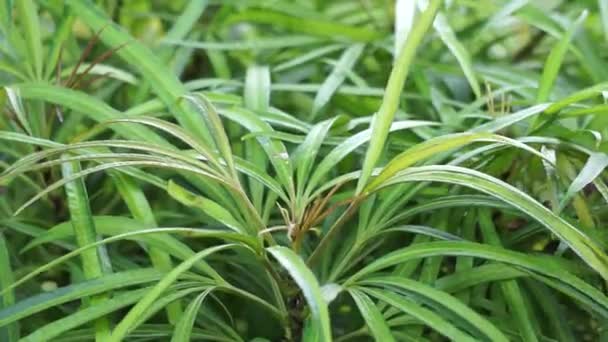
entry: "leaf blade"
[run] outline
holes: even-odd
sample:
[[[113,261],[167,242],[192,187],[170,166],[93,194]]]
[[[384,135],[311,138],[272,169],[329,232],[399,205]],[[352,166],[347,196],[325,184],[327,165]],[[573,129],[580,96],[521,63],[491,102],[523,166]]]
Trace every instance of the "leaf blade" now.
[[[322,292],[315,276],[300,257],[288,248],[280,246],[267,247],[267,251],[271,253],[289,273],[301,289],[310,307],[314,324],[317,330],[320,334],[321,341],[326,341],[331,342],[332,340],[329,315],[326,302],[323,298]]]

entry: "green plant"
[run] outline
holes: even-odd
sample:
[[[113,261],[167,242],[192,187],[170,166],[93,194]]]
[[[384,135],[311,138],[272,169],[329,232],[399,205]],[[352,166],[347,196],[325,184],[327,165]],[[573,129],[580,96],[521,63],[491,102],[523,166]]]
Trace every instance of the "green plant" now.
[[[606,339],[608,260],[605,229],[608,192],[603,171],[608,164],[604,137],[608,72],[603,67],[608,28],[608,1],[395,1],[175,1],[170,4],[156,1],[22,0],[1,2],[2,60],[0,64],[4,113],[0,118],[0,275],[0,341],[157,341],[367,341],[474,341],[573,341]]]

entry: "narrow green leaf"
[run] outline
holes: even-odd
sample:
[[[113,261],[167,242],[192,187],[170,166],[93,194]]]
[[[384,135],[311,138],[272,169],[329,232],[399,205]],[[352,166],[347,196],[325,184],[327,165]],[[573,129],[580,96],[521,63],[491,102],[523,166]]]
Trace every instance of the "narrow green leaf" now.
[[[570,27],[566,31],[558,43],[553,48],[549,54],[545,63],[539,85],[537,96],[537,102],[539,103],[546,102],[549,98],[556,81],[560,69],[563,63],[564,58],[569,48],[572,39],[578,28],[584,21],[587,17],[587,11],[584,11]]]
[[[209,1],[207,0],[193,0],[188,2],[182,13],[180,15],[175,21],[170,30],[166,33],[165,39],[182,39],[188,35],[203,14],[208,5]],[[172,49],[164,48],[162,52],[165,60],[169,58],[165,56],[170,56],[176,54]]]
[[[191,341],[191,335],[194,323],[201,305],[205,299],[214,288],[212,287],[205,290],[192,301],[175,327],[171,342],[187,342]]]
[[[4,62],[5,61],[0,61],[0,70],[10,74],[17,78],[18,80],[23,81],[27,81],[29,77],[25,75],[17,66],[12,63]]]
[[[187,171],[202,177],[222,183],[222,180],[202,170],[170,160],[152,157],[152,156],[139,155],[140,158],[134,160],[126,161],[111,162],[91,167],[79,172],[77,172],[70,176],[57,181],[40,192],[25,203],[14,212],[15,216],[34,203],[54,190],[59,188],[72,181],[77,180],[90,174],[107,170],[115,170],[127,167],[149,167],[162,168],[181,171]]]
[[[16,132],[0,131],[0,139],[4,140],[29,144],[36,146],[49,147],[60,147],[65,145],[59,143],[46,139],[35,137]]]
[[[279,72],[293,68],[297,66],[300,66],[308,62],[323,56],[339,50],[343,48],[343,44],[336,44],[332,45],[323,46],[317,49],[314,49],[293,59],[291,59],[275,66],[271,69],[275,72]]]
[[[41,83],[24,83],[12,87],[19,90],[19,95],[24,99],[45,101],[69,108],[86,115],[97,122],[102,122],[107,121],[121,117],[121,113],[104,102],[83,92],[73,90]],[[156,134],[152,131],[144,127],[136,127],[118,126],[114,127],[117,132],[126,138],[136,140],[152,142],[162,146],[169,146],[166,140]]]
[[[7,1],[3,1],[0,5],[0,18],[2,26],[2,29],[5,33],[10,31],[12,26],[12,20],[13,16],[12,14],[13,4],[14,0],[5,0]]]
[[[348,291],[354,300],[372,335],[376,341],[385,341],[390,342],[395,340],[385,319],[380,311],[371,299],[361,291],[353,289],[349,289]]]
[[[422,213],[448,208],[457,207],[469,207],[473,206],[480,207],[484,207],[499,208],[503,210],[509,210],[510,206],[499,200],[489,196],[481,195],[457,195],[453,196],[445,196],[417,205],[410,206],[404,210],[391,216],[383,220],[381,226],[377,229],[383,229],[386,227],[391,227],[397,225],[401,222],[410,219],[415,215]],[[448,238],[444,231],[441,236]]]
[[[103,241],[110,242],[122,238],[143,242],[153,247],[160,248],[170,255],[182,260],[190,258],[196,253],[186,244],[173,237],[165,234],[177,234],[192,238],[205,238],[220,239],[233,242],[240,242],[254,250],[258,247],[257,239],[241,234],[219,230],[196,228],[148,228],[135,220],[124,217],[102,216],[96,216],[94,219],[97,230],[101,235],[111,236]],[[73,233],[70,222],[66,222],[57,225],[35,239],[23,249],[26,251],[38,245],[72,237]],[[202,260],[193,267],[210,276],[219,283],[223,282],[223,278]],[[31,275],[32,276],[51,267],[53,265],[45,265]],[[77,255],[78,250],[86,250],[87,248],[80,248],[68,254],[72,256]]]
[[[562,109],[567,107],[572,104],[579,102],[595,97],[600,97],[603,92],[608,90],[608,83],[601,83],[587,88],[585,88],[577,91],[565,97],[560,99],[547,108],[546,111],[547,114],[552,114],[556,113]]]
[[[72,32],[75,16],[71,13],[67,13],[62,19],[52,39],[52,45],[48,53],[45,64],[44,75],[44,80],[49,80],[52,78],[57,66],[63,50],[65,46],[65,43]]]
[[[440,38],[447,46],[451,52],[456,58],[473,92],[478,99],[481,95],[481,89],[477,80],[472,64],[471,58],[467,50],[464,46],[458,39],[449,24],[447,17],[442,13],[437,13],[433,26],[438,33]]]
[[[417,225],[403,225],[405,226],[400,226],[388,228],[375,233],[368,238],[373,238],[390,233],[400,232],[404,232],[422,235],[432,237],[436,239],[445,240],[463,240],[461,237],[451,234],[442,230],[430,227]]]
[[[280,246],[268,247],[267,251],[271,253],[287,271],[301,289],[311,311],[311,317],[314,327],[313,329],[319,333],[320,341],[324,341],[331,342],[332,340],[330,321],[327,304],[323,298],[321,290],[317,280],[312,272],[301,258],[291,250],[285,247]]]
[[[345,50],[332,71],[325,80],[319,89],[314,99],[311,118],[314,119],[330,100],[336,91],[344,81],[348,72],[354,67],[364,48],[364,44],[354,44]]]
[[[205,229],[183,228],[154,228],[134,231],[127,231],[82,247],[76,249],[52,260],[25,275],[0,292],[0,295],[18,286],[40,274],[74,257],[79,255],[83,252],[112,242],[124,240],[133,240],[137,241],[143,237],[150,236],[176,233],[195,238],[218,238],[243,243],[241,246],[246,246],[252,250],[255,250],[255,245],[247,244],[252,240],[241,234],[229,233],[213,230]],[[220,284],[226,284],[225,280],[210,267],[203,263],[200,269],[212,277],[214,281]],[[197,254],[191,251],[187,245],[183,245],[182,252],[172,253],[176,256],[184,260],[188,260]],[[162,242],[154,246],[161,247],[165,246]],[[153,240],[148,240],[147,243],[153,243]]]
[[[572,182],[567,190],[566,199],[571,198],[575,194],[580,191],[586,186],[594,181],[602,172],[608,165],[608,156],[604,153],[592,153],[587,160],[584,166],[576,177]]]
[[[40,327],[30,334],[22,338],[19,342],[37,342],[54,338],[69,330],[104,316],[115,311],[133,304],[139,300],[145,293],[149,289],[141,289],[127,292],[106,300],[94,306],[90,306],[45,325]]]
[[[560,113],[560,117],[566,118],[569,117],[574,117],[588,115],[603,114],[607,112],[608,110],[608,105],[604,104],[603,105],[599,105],[586,108],[576,109]]]
[[[385,166],[380,174],[372,180],[364,190],[365,193],[372,191],[378,186],[399,172],[404,170],[418,162],[449,150],[475,142],[487,141],[519,147],[537,155],[543,157],[539,152],[515,140],[497,135],[485,133],[460,133],[455,134],[440,136],[416,145],[405,151],[394,158]]]
[[[196,254],[178,265],[169,273],[164,277],[149,291],[148,291],[116,326],[112,332],[111,337],[106,341],[115,342],[120,342],[140,323],[139,317],[144,314],[153,304],[177,279],[181,274],[189,270],[195,263],[212,254],[226,249],[235,247],[235,245],[221,245],[206,249]]]
[[[135,219],[141,222],[149,228],[157,227],[157,223],[149,203],[142,189],[130,177],[117,173],[111,174],[113,181],[132,215]],[[155,247],[151,247],[148,252],[153,265],[161,272],[169,272],[173,267],[170,255],[163,250]],[[170,323],[175,324],[182,314],[181,306],[179,302],[171,303],[167,308],[167,312]],[[163,237],[163,239],[170,240],[170,236]]]
[[[152,127],[167,133],[180,140],[191,147],[202,155],[212,163],[218,171],[222,171],[223,167],[217,159],[216,154],[210,147],[210,146],[204,143],[199,143],[195,137],[194,137],[181,127],[175,124],[160,119],[145,117],[135,117],[133,118],[120,118],[108,120],[100,124],[99,127],[107,125],[123,123],[133,123]]]
[[[216,42],[212,40],[204,41],[174,40],[163,40],[163,44],[181,46],[189,48],[209,50],[265,50],[280,49],[292,47],[298,47],[318,44],[324,40],[315,37],[300,35],[290,35],[288,36],[274,36],[271,38],[263,38],[244,40],[221,42]]]
[[[208,172],[214,172],[210,167],[185,153],[181,153],[148,143],[144,143],[114,139],[115,140],[103,140],[65,145],[54,143],[48,140],[33,138],[14,133],[0,132],[0,139],[22,142],[38,146],[43,146],[49,148],[38,152],[30,153],[14,163],[4,171],[0,178],[10,178],[22,173],[37,169],[41,169],[54,166],[62,160],[52,158],[65,152],[70,153],[77,154],[77,156],[67,158],[74,160],[91,160],[100,162],[104,162],[108,159],[125,160],[121,155],[129,155],[133,158],[157,160],[160,155],[167,160],[171,159],[200,168]],[[102,153],[98,152],[110,147],[127,149],[150,153],[150,155],[135,153],[118,153],[114,152]],[[160,188],[164,188],[164,182],[149,174],[147,175],[157,180],[151,183],[156,185],[163,184]],[[46,162],[40,162],[46,159],[50,160]],[[117,158],[112,158],[113,154]]]
[[[43,56],[43,52],[40,28],[40,24],[38,14],[38,9],[36,3],[32,0],[20,0],[16,2],[20,20],[24,34],[25,39],[27,46],[27,53],[29,65],[34,72],[33,76],[38,79],[42,79]]]
[[[606,0],[598,0],[598,2],[600,10],[600,16],[602,21],[602,25],[604,32],[604,37],[607,42],[608,40],[608,1]]]
[[[525,109],[512,114],[502,116],[496,119],[485,124],[480,125],[473,128],[468,131],[473,132],[496,132],[512,125],[541,113],[550,107],[550,104],[540,104]]]
[[[281,187],[280,183],[278,182],[257,165],[254,164],[244,159],[234,157],[237,165],[237,170],[242,173],[254,179],[263,184],[270,190],[277,195],[286,202],[290,202],[287,196]]]
[[[505,4],[504,6],[500,7],[498,11],[492,15],[492,16],[487,22],[484,28],[491,28],[496,25],[496,26],[502,23],[502,21],[506,19],[511,15],[516,12],[524,6],[528,4],[531,0],[512,0]]]
[[[343,85],[336,90],[337,94],[377,97],[382,97],[385,93],[384,89],[375,87],[370,87]],[[317,93],[321,86],[319,83],[306,83],[302,84],[284,83],[275,83],[271,86],[273,91],[296,92]],[[403,95],[402,93],[399,97],[400,99],[405,98],[424,99],[426,98],[409,94]]]
[[[209,286],[205,282],[196,284],[196,283],[187,283],[177,284],[174,287],[179,290],[173,292],[171,288],[168,289],[167,293],[154,302],[147,311],[143,315],[139,317],[135,325],[139,328],[143,326],[145,322],[156,315],[161,310],[177,300],[192,294],[196,294],[206,290]],[[137,334],[137,329],[130,334],[131,335]],[[181,290],[182,288],[187,288],[183,290]],[[169,335],[170,331],[166,334]]]
[[[241,234],[250,234],[252,233],[248,226],[244,227],[225,209],[222,206],[215,202],[199,195],[194,194],[181,186],[170,180],[167,186],[167,193],[173,198],[184,205],[202,210],[204,212],[214,219],[223,224],[227,227]]]
[[[93,219],[98,233],[105,236],[117,236],[123,234],[135,232],[153,228],[140,221],[125,217],[117,216],[94,216]],[[137,239],[157,247],[161,247],[164,251],[180,259],[186,259],[195,254],[188,245],[171,236],[161,236],[160,233],[153,235],[145,235]],[[231,241],[240,241],[252,247],[256,245],[256,240],[242,234],[237,234],[228,231],[191,228],[163,228],[169,233],[181,234],[186,236],[197,237],[208,237],[224,239]],[[22,253],[42,244],[70,238],[74,236],[70,221],[56,225],[34,239],[22,249]]]
[[[43,326],[21,340],[27,342],[36,342],[48,339],[55,340],[55,337],[62,335],[66,332],[91,321],[97,318],[119,310],[131,305],[139,300],[150,289],[141,289],[124,293],[112,298],[97,306],[84,309]],[[201,286],[182,289],[177,288],[157,302],[154,308],[155,312],[172,302],[196,292],[204,291],[205,287],[199,287]]]
[[[250,65],[247,69],[243,98],[244,97],[245,108],[259,113],[268,111],[270,106],[271,86],[270,72],[267,66]],[[245,158],[262,170],[267,169],[268,160],[262,147],[255,141],[244,141]],[[248,183],[252,202],[257,211],[261,213],[264,199],[264,190],[262,185],[254,179],[250,178]]]
[[[362,173],[357,185],[357,193],[361,192],[367,184],[373,169],[378,161],[383,148],[396,112],[399,105],[400,96],[404,86],[410,66],[417,50],[430,26],[441,3],[441,0],[432,0],[428,7],[420,16],[414,26],[398,56],[388,81],[382,103],[380,109],[374,116],[371,126],[373,139],[370,142],[363,164]]]
[[[484,283],[508,280],[529,276],[528,273],[515,267],[509,265],[496,263],[489,263],[483,265],[460,271],[444,276],[436,280],[434,286],[438,289],[450,293],[458,292]]]
[[[564,269],[563,264],[549,258],[529,255],[504,249],[499,247],[469,242],[457,241],[439,241],[435,242],[414,244],[409,247],[392,252],[378,259],[361,269],[347,280],[343,285],[347,286],[364,278],[375,272],[410,260],[435,256],[468,256],[482,258],[512,265],[523,271],[534,274],[536,279],[544,282],[548,285],[577,299],[587,307],[604,317],[608,317],[608,298],[597,289]]]
[[[283,144],[279,141],[261,136],[255,138],[265,151],[277,174],[277,177],[286,189],[288,194],[292,199],[295,191],[293,176],[293,170],[287,150]],[[251,111],[241,108],[232,108],[225,110],[220,110],[220,114],[240,125],[241,125],[251,132],[255,133],[260,132],[273,132],[272,127],[261,119]]]
[[[3,274],[0,278],[0,290],[3,290],[9,286],[14,282],[14,274],[11,265],[9,251],[4,234],[0,230],[0,274]],[[2,323],[2,319],[0,318],[0,340],[10,342],[16,342],[19,338],[19,328],[17,324],[8,324],[11,322],[6,322]],[[9,290],[2,295],[0,303],[0,316],[2,318],[2,313],[8,310],[15,304],[15,291]]]
[[[369,289],[364,289],[364,291],[381,300],[418,319],[433,329],[445,336],[456,341],[462,341],[471,342],[476,340],[470,336],[463,332],[447,321],[432,311],[422,307],[416,303],[392,292]]]
[[[440,308],[439,316],[449,316],[445,313],[448,311],[469,324],[480,332],[485,335],[488,340],[495,341],[508,341],[507,337],[495,326],[455,297],[434,288],[421,282],[394,276],[387,276],[385,277],[377,277],[371,278],[361,281],[361,284],[370,285],[374,285],[384,287],[388,286],[397,288],[413,294],[419,295],[427,301],[432,302]]]
[[[291,31],[334,39],[339,38],[346,38],[355,41],[367,42],[379,38],[378,32],[362,27],[347,26],[336,22],[324,21],[311,18],[300,18],[273,11],[268,8],[263,10],[248,10],[242,11],[233,15],[228,18],[228,23],[233,23],[245,21],[266,24],[271,24],[279,27],[283,27]]]
[[[161,278],[162,274],[158,271],[153,269],[138,269],[106,275],[102,277],[73,284],[26,298],[13,305],[0,310],[0,325],[8,324],[19,320],[47,309],[72,301],[77,300],[109,291],[116,290],[125,287],[153,282]]]
[[[554,293],[551,292],[548,288],[537,282],[531,281],[526,281],[527,288],[530,289],[531,295],[540,305],[542,311],[546,316],[546,318],[554,332],[552,335],[559,341],[568,342],[572,342],[576,341],[571,327],[567,322],[565,308],[561,306]]]
[[[97,239],[97,234],[92,217],[88,196],[85,185],[84,180],[81,178],[65,184],[65,188],[71,221],[78,246],[82,247],[94,243]],[[102,277],[103,275],[110,266],[109,261],[104,261],[104,256],[106,252],[103,246],[96,249],[92,249],[85,251],[81,254],[81,258],[84,275],[86,279],[92,279]],[[99,318],[95,324],[95,335],[97,341],[104,341],[109,337],[110,329],[109,320],[105,318]],[[69,178],[80,171],[80,164],[76,162],[66,162],[62,164],[62,174],[64,178]],[[94,306],[106,300],[109,296],[101,294],[92,298],[90,305]]]
[[[393,55],[396,57],[402,49],[411,31],[417,11],[417,1],[405,0],[397,0],[395,4],[395,16],[394,20],[395,24],[395,45]]]
[[[25,130],[28,135],[33,135],[32,129],[28,120],[25,111],[22,101],[21,92],[20,94],[19,88],[9,87],[5,87],[4,89],[8,98],[10,105],[18,120]]]
[[[309,180],[309,176],[322,143],[326,138],[328,133],[335,121],[335,118],[321,122],[314,126],[307,135],[303,143],[299,145],[296,151],[293,155],[293,162],[296,169],[297,189],[299,196],[304,191],[306,184]]]
[[[128,84],[137,85],[139,82],[135,76],[129,72],[125,70],[109,65],[101,63],[96,64],[92,65],[88,63],[81,63],[77,72],[82,74],[86,69],[88,75],[102,75],[106,77],[114,79]],[[68,77],[77,66],[73,66],[62,69],[61,77],[63,78]]]
[[[200,94],[196,94],[185,97],[192,102],[205,119],[209,128],[210,128],[213,140],[229,170],[231,175],[236,179],[236,174],[232,152],[229,140],[223,125],[215,108],[209,100]]]
[[[602,278],[608,279],[608,258],[596,242],[579,230],[549,210],[522,191],[504,182],[480,172],[460,167],[448,166],[428,166],[408,169],[392,179],[385,185],[403,182],[420,181],[434,181],[451,183],[473,188],[493,196],[510,204],[533,218],[555,234],[586,262],[589,266],[597,271]]]
[[[251,65],[247,70],[245,81],[244,96],[245,106],[250,109],[256,111],[266,111],[269,107],[270,103],[271,87],[270,73],[268,66]]]
[[[516,323],[520,333],[524,341],[538,341],[536,332],[532,324],[534,317],[531,317],[528,307],[529,303],[525,301],[519,285],[516,280],[507,280],[499,284],[500,286],[510,311],[513,315],[513,319]],[[502,245],[491,217],[490,211],[486,209],[481,209],[478,215],[480,229],[485,241],[491,245],[500,246]]]

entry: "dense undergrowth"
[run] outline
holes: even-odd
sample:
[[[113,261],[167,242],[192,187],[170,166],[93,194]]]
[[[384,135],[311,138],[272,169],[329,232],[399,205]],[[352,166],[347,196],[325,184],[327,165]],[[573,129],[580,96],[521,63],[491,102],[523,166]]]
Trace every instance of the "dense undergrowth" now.
[[[286,0],[133,0],[4,0],[0,2],[0,80],[2,84],[0,136],[0,341],[443,341],[598,341],[608,337],[607,187],[603,170],[608,164],[606,137],[608,133],[608,0],[563,1],[489,0],[364,0],[352,1]]]

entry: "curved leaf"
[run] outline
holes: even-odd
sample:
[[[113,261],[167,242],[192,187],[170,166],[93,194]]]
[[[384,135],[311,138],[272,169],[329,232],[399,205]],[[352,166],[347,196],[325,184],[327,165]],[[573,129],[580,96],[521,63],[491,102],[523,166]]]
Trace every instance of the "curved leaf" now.
[[[159,271],[152,269],[138,269],[110,274],[99,278],[93,279],[59,288],[50,292],[46,292],[26,298],[13,305],[0,310],[0,326],[14,322],[47,309],[75,300],[88,297],[97,294],[130,286],[148,283],[160,279],[162,275]]]
[[[311,310],[311,317],[314,327],[313,329],[319,333],[320,341],[332,342],[332,338],[329,315],[328,311],[327,304],[323,298],[322,292],[318,283],[317,279],[301,258],[290,249],[281,246],[267,247],[267,251],[273,255],[288,272],[300,288]]]
[[[202,303],[209,294],[214,288],[212,287],[204,291],[194,299],[186,309],[181,318],[177,323],[172,337],[171,342],[187,342],[191,341],[191,336],[193,325],[199,310]]]
[[[395,64],[390,74],[381,106],[377,113],[374,116],[371,126],[372,134],[372,138],[364,159],[361,177],[357,185],[357,193],[361,192],[367,184],[369,178],[379,159],[399,104],[400,96],[404,86],[409,70],[410,66],[426,32],[431,25],[441,3],[441,0],[431,0],[425,11],[420,15],[397,57]]]
[[[586,262],[589,266],[596,270],[602,278],[608,279],[608,257],[596,243],[581,231],[549,210],[525,193],[504,182],[480,172],[460,167],[450,166],[428,166],[411,168],[397,175],[380,186],[380,188],[392,184],[416,181],[434,181],[451,183],[473,188],[491,195],[508,203],[535,219],[544,226],[555,234]]]
[[[362,290],[377,298],[418,319],[440,333],[447,337],[456,341],[462,341],[471,342],[476,341],[473,337],[463,332],[447,321],[432,311],[422,307],[416,303],[404,297],[391,292],[371,289],[364,289]]]
[[[365,187],[364,192],[369,192],[374,190],[375,188],[400,171],[404,170],[418,162],[449,150],[475,142],[495,142],[507,145],[518,147],[544,158],[544,156],[537,151],[518,141],[497,135],[485,133],[461,133],[436,137],[416,145],[405,151],[394,158],[385,166],[380,174],[376,177]]]
[[[369,297],[361,291],[354,289],[350,289],[348,291],[355,302],[368,327],[376,341],[381,341],[394,342],[395,340],[385,319],[380,311]]]
[[[149,291],[137,303],[115,327],[109,340],[113,342],[120,342],[133,329],[140,323],[139,317],[144,314],[153,304],[177,279],[181,274],[189,270],[195,263],[212,254],[230,248],[237,246],[235,245],[221,245],[206,249],[198,253],[179,264],[169,273],[165,276]]]
[[[352,276],[344,284],[345,286],[364,278],[372,273],[410,260],[434,256],[466,256],[477,257],[500,262],[515,266],[519,269],[532,272],[548,279],[542,279],[549,285],[563,292],[566,290],[584,304],[604,317],[608,317],[608,298],[597,289],[583,281],[579,278],[564,270],[561,264],[552,259],[547,257],[533,256],[507,250],[502,248],[470,242],[457,241],[441,241],[435,242],[415,244],[388,254],[367,265]]]
[[[383,287],[394,287],[400,290],[420,296],[427,301],[434,303],[442,308],[438,315],[446,315],[445,311],[449,311],[473,327],[486,336],[488,340],[495,341],[508,341],[507,337],[497,328],[491,323],[466,305],[458,299],[444,292],[419,282],[399,277],[385,276],[387,277],[376,277],[368,278],[359,282],[361,285],[371,285]]]

